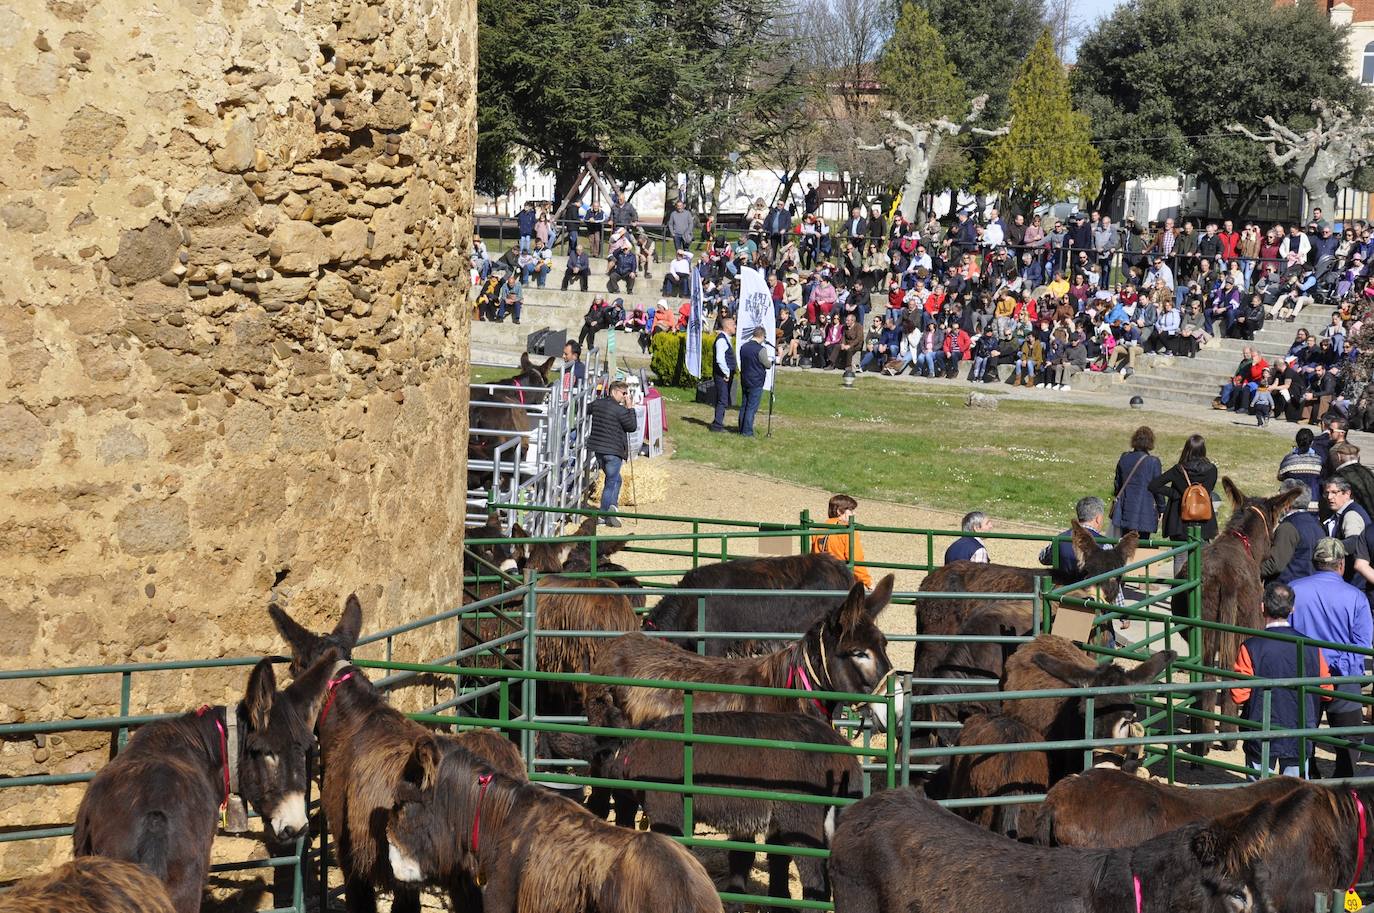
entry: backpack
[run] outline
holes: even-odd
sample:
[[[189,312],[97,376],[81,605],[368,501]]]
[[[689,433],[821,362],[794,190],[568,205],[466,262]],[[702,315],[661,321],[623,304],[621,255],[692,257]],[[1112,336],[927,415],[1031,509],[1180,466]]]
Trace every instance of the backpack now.
[[[1192,483],[1185,469],[1180,465],[1180,469],[1183,473],[1187,486],[1184,491],[1180,504],[1180,518],[1182,522],[1207,522],[1213,519],[1213,508],[1210,494],[1204,486],[1198,483]]]

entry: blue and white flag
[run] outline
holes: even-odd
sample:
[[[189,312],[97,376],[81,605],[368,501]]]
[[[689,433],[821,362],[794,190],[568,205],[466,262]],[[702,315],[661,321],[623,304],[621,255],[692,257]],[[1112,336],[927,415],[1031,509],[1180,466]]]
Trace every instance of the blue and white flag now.
[[[703,321],[703,290],[699,269],[692,267],[690,283],[690,302],[691,306],[686,335],[686,370],[694,377],[702,377],[701,359],[702,355]]]
[[[743,344],[750,339],[755,327],[762,326],[765,331],[765,339],[771,354],[775,342],[776,316],[772,296],[769,290],[764,273],[760,270],[743,266],[740,270],[740,296],[736,322],[736,351],[741,353]],[[763,389],[773,390],[775,364],[769,367]]]

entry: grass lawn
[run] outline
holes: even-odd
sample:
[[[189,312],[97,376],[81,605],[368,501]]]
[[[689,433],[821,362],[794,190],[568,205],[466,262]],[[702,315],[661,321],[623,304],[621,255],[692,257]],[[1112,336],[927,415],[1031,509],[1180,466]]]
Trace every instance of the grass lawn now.
[[[780,374],[770,438],[742,439],[735,435],[708,433],[712,409],[692,402],[691,391],[666,389],[675,458],[849,494],[963,512],[975,508],[1003,518],[1061,527],[1076,499],[1088,494],[1110,496],[1115,464],[1137,426],[1150,423],[1156,434],[1159,455],[1166,469],[1174,463],[1185,437],[1199,427],[1188,418],[1087,405],[1064,405],[1003,398],[996,411],[967,409],[964,390],[923,390],[918,386],[861,376],[855,390],[843,390],[837,372],[789,373]],[[1204,424],[1210,458],[1245,491],[1273,493],[1278,462],[1291,446],[1282,437]],[[756,426],[763,435],[768,403],[766,396]]]

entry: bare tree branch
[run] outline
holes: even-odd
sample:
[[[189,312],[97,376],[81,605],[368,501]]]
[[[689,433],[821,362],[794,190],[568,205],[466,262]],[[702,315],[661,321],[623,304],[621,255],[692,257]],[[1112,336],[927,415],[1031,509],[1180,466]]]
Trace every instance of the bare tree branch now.
[[[1348,109],[1319,98],[1313,101],[1312,109],[1317,116],[1315,126],[1301,133],[1279,123],[1270,115],[1262,119],[1271,132],[1263,136],[1240,124],[1227,124],[1228,130],[1265,145],[1267,156],[1274,165],[1287,170],[1299,179],[1309,199],[1309,205],[1327,211],[1332,205],[1339,190],[1340,181],[1348,177],[1374,157],[1374,114],[1357,115]]]

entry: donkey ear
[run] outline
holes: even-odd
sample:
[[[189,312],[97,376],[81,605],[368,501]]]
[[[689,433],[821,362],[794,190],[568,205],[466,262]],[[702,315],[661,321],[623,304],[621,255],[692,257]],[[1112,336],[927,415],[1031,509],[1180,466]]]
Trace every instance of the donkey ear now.
[[[871,619],[876,619],[890,602],[894,586],[895,576],[892,574],[888,574],[878,582],[874,589],[865,599],[865,610]]]
[[[416,742],[403,771],[403,781],[418,789],[424,789],[433,783],[441,758],[441,749],[436,739],[431,735],[427,735]]]
[[[591,516],[584,519],[575,530],[573,536],[594,536],[596,532],[598,520],[595,516]]]
[[[1135,684],[1142,684],[1151,682],[1161,674],[1177,657],[1177,653],[1172,650],[1165,650],[1154,653],[1150,658],[1134,669],[1129,671],[1126,676],[1128,682]]]
[[[1096,668],[1089,668],[1074,664],[1043,653],[1035,653],[1031,660],[1043,671],[1052,677],[1061,681],[1072,687],[1089,687],[1096,681]]]
[[[1093,535],[1076,519],[1071,522],[1072,547],[1080,567],[1084,566],[1089,556],[1100,549]]]
[[[317,642],[318,638],[297,623],[280,607],[275,602],[268,606],[268,614],[280,634],[289,644],[296,659],[308,654]]]
[[[531,367],[531,363],[527,353],[522,352],[520,358],[520,362],[519,362],[522,372],[528,371]]]
[[[546,378],[553,367],[556,361],[555,357],[550,356],[539,370],[541,376]]]
[[[343,614],[333,631],[336,641],[350,650],[355,646],[360,635],[362,623],[362,610],[360,602],[356,594],[352,592],[347,598]]]
[[[863,623],[869,621],[864,589],[862,583],[855,582],[844,602],[833,611],[831,616],[832,622],[841,633],[853,630]]]
[[[322,708],[331,675],[341,657],[337,648],[331,647],[305,671],[294,679],[291,685],[285,690],[285,694],[308,707],[307,717],[313,726]]]
[[[1137,531],[1133,530],[1121,537],[1116,546],[1116,550],[1121,556],[1123,566],[1132,563],[1138,547],[1139,541],[1139,535]]]
[[[1222,478],[1222,485],[1229,498],[1230,498],[1233,510],[1240,510],[1244,505],[1247,499],[1245,495],[1228,476]]]
[[[1263,851],[1266,839],[1276,821],[1297,820],[1314,798],[1314,790],[1304,785],[1277,802],[1262,801],[1248,808],[1212,820],[1194,835],[1191,848],[1198,861],[1208,867],[1218,867],[1234,877],[1249,869]]]
[[[1297,488],[1284,492],[1268,500],[1272,518],[1276,519],[1280,517],[1301,499],[1306,499],[1310,497],[1310,492],[1304,488]]]
[[[276,697],[276,680],[272,658],[263,658],[255,665],[250,675],[244,699],[244,705],[251,729],[258,731],[267,730],[270,720],[271,710]]]

